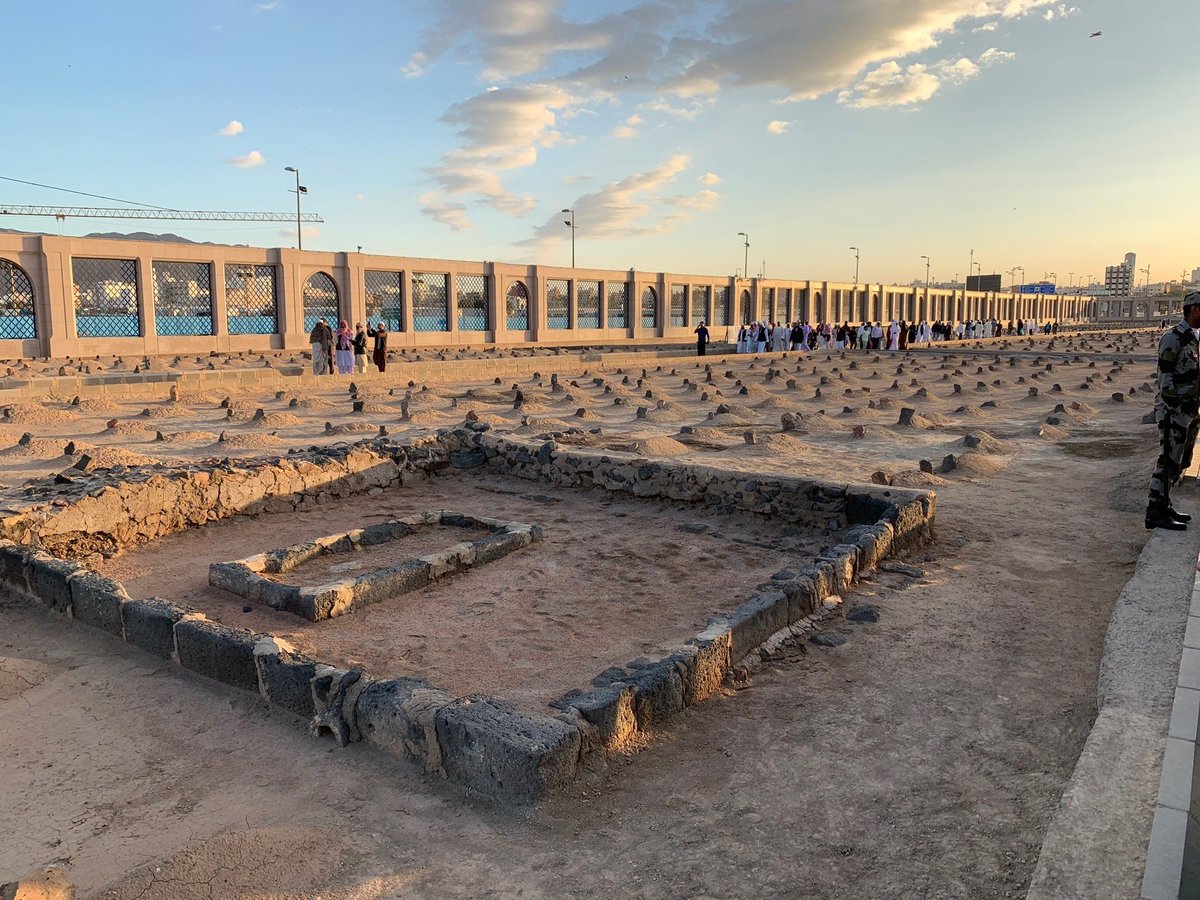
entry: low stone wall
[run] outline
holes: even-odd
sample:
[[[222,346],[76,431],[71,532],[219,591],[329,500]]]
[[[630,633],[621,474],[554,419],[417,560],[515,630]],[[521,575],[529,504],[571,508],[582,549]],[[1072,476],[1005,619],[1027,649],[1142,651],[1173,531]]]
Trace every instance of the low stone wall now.
[[[486,466],[489,470],[517,478],[539,480],[559,486],[580,489],[596,487],[637,497],[676,501],[722,513],[745,512],[831,530],[885,521],[892,529],[891,544],[897,549],[926,540],[935,514],[936,495],[932,492],[879,486],[830,482],[812,478],[743,473],[708,466],[639,458],[632,454],[584,449],[566,449],[551,441],[540,444],[492,435],[488,424],[475,422],[442,435],[454,465],[463,468]]]
[[[489,434],[485,424],[475,423],[418,443],[394,444],[384,439],[249,464],[134,474],[124,482],[110,474],[5,516],[0,525],[11,540],[0,546],[0,577],[8,586],[65,615],[227,685],[258,694],[271,705],[310,720],[315,734],[332,733],[341,744],[363,740],[480,794],[520,803],[533,802],[572,778],[585,752],[622,746],[684,708],[712,695],[737,661],[818,610],[825,599],[847,589],[881,559],[931,536],[936,497],[930,492],[831,483],[792,477],[757,478],[717,469],[520,442]],[[634,496],[753,514],[826,528],[840,541],[817,557],[776,573],[732,612],[712,617],[704,630],[658,659],[641,659],[602,672],[586,690],[572,691],[555,703],[557,715],[529,715],[504,700],[483,696],[457,698],[415,677],[378,681],[359,670],[342,670],[297,653],[279,639],[220,624],[189,608],[158,598],[132,599],[121,584],[60,556],[119,551],[122,547],[231,515],[302,509],[326,499],[401,484],[404,473],[477,468],[577,488],[601,488]]]
[[[120,472],[106,471],[83,475],[69,484],[46,483],[26,490],[32,505],[0,509],[0,537],[47,550],[55,556],[83,558],[97,552],[109,557],[126,547],[234,515],[301,511],[327,501],[399,484],[405,471],[416,472],[446,458],[435,438],[380,452],[369,445],[336,447],[236,463],[229,460],[175,468],[161,465]]]
[[[475,517],[444,510],[385,522],[229,562],[210,563],[209,572],[210,585],[316,622],[345,614],[363,605],[411,592],[430,583],[498,559],[541,539],[542,533],[540,526]],[[315,586],[298,586],[274,581],[265,574],[283,574],[308,561],[327,554],[350,553],[415,534],[420,530],[435,525],[487,529],[487,536],[473,541],[465,541],[385,568]]]

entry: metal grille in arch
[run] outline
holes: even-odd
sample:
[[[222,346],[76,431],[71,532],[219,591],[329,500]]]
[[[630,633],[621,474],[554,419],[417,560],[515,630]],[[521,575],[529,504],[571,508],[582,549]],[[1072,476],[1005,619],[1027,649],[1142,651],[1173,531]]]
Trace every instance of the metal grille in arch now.
[[[35,338],[37,334],[33,287],[30,279],[23,269],[8,260],[0,260],[0,339],[22,339]]]
[[[413,273],[411,281],[411,290],[413,314],[413,327],[416,332],[449,331],[447,274]]]
[[[519,331],[526,331],[529,327],[528,304],[529,299],[527,289],[521,281],[515,281],[509,287],[506,293],[505,305],[506,313],[506,326],[508,330]]]
[[[657,296],[655,290],[651,287],[646,287],[643,292],[641,299],[641,323],[643,328],[655,328],[658,326],[657,315]]]
[[[310,332],[322,317],[330,327],[336,330],[339,322],[339,308],[337,287],[332,278],[326,273],[318,272],[313,274],[306,280],[303,290],[304,326],[306,332]]]
[[[402,295],[403,273],[396,271],[381,271],[369,270],[364,273],[365,305],[366,317],[373,325],[383,321],[389,331],[396,332],[403,330],[403,316]]]
[[[211,276],[211,266],[206,263],[154,261],[152,265],[153,278],[156,333],[161,336],[205,336],[214,334]]]

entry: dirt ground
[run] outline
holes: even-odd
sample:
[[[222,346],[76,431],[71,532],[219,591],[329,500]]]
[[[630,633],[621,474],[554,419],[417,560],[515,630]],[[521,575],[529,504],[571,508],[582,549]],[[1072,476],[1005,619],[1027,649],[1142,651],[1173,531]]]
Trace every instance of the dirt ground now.
[[[0,874],[61,860],[85,897],[137,898],[264,897],[1016,897],[1024,894],[1041,839],[1094,716],[1096,676],[1108,615],[1146,537],[1140,524],[1154,433],[1140,421],[1152,402],[1146,335],[1125,370],[1081,361],[1030,354],[1013,367],[989,354],[914,358],[895,376],[896,361],[805,360],[797,389],[762,384],[766,361],[735,367],[760,402],[788,397],[808,431],[779,434],[779,409],[761,408],[757,422],[717,408],[675,381],[660,388],[681,408],[669,421],[634,420],[631,408],[618,406],[580,441],[677,439],[690,457],[734,467],[863,478],[875,470],[938,489],[937,540],[911,561],[927,571],[919,579],[884,575],[860,585],[848,602],[876,606],[879,623],[829,622],[849,640],[837,648],[794,647],[743,686],[675,717],[637,753],[593,759],[582,778],[537,810],[515,812],[480,803],[358,744],[342,751],[247,696],[195,678],[109,639],[18,603],[0,607],[0,804],[7,824],[0,850]],[[926,418],[915,428],[895,428],[897,409],[870,409],[881,394],[902,400]],[[937,475],[917,471],[916,459],[940,461],[949,452],[959,467]],[[64,422],[24,425],[39,440],[59,441]],[[997,440],[964,454],[962,436],[981,429]],[[683,424],[715,429],[688,448]],[[987,388],[968,400],[952,394],[953,381],[973,393],[981,380]],[[19,476],[62,458],[30,458]],[[516,429],[521,420],[499,410],[491,414]],[[757,431],[756,444],[740,441],[743,430]],[[598,409],[603,388],[586,389]],[[1121,404],[1109,394],[1135,387]]]
[[[360,667],[376,677],[419,676],[454,694],[489,693],[545,714],[548,703],[572,688],[582,687],[603,670],[647,653],[660,655],[703,630],[710,614],[734,610],[760,583],[782,568],[805,566],[823,548],[837,543],[836,536],[739,515],[716,515],[666,503],[617,499],[602,491],[558,491],[546,495],[547,486],[515,479],[465,474],[433,478],[375,496],[326,504],[313,511],[232,519],[168,537],[97,566],[97,570],[121,580],[133,596],[155,595],[192,606],[222,622],[280,636],[313,658],[330,664]],[[422,589],[317,624],[209,586],[208,564],[366,525],[441,508],[539,525],[545,530],[540,542]],[[327,556],[336,560],[387,552],[383,565],[393,565],[410,556],[407,537],[362,553]],[[471,538],[463,528],[442,528],[436,545],[429,534],[413,536],[421,553]],[[301,584],[307,563],[284,577]]]

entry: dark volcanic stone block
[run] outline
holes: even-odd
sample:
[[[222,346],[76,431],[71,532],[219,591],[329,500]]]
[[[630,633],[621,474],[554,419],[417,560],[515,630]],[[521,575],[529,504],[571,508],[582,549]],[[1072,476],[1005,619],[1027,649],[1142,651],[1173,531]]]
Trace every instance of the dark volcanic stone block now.
[[[31,593],[47,606],[56,611],[69,614],[70,606],[70,591],[68,581],[71,576],[82,568],[79,564],[55,558],[43,552],[35,551],[26,558],[25,571]]]
[[[787,595],[781,591],[755,593],[729,616],[729,625],[731,633],[731,658],[735,663],[741,660],[745,655],[768,639],[771,635],[788,625],[788,604]]]
[[[574,776],[582,738],[578,729],[557,719],[523,713],[510,703],[492,698],[477,696],[456,701],[440,710],[436,717],[436,729],[444,770],[449,780],[493,797],[524,803],[533,802]]]
[[[85,624],[107,632],[117,637],[123,637],[121,607],[129,597],[121,583],[88,570],[83,570],[71,576],[68,582],[75,619]]]
[[[311,684],[316,672],[316,662],[299,654],[284,651],[277,653],[260,653],[255,655],[261,692],[266,700],[273,705],[287,710],[304,719],[311,719],[316,713]]]
[[[519,548],[522,542],[520,536],[503,533],[489,535],[473,542],[473,546],[475,550],[475,564],[480,565],[494,561]]]
[[[175,624],[175,636],[181,665],[198,673],[238,688],[259,693],[258,678],[253,651],[256,636],[248,630],[231,628],[203,618],[185,618]]]
[[[13,589],[26,594],[29,590],[28,581],[25,568],[29,550],[24,547],[8,544],[0,546],[0,577]]]
[[[158,598],[129,600],[120,607],[126,641],[164,659],[171,659],[175,649],[174,626],[189,610]]]

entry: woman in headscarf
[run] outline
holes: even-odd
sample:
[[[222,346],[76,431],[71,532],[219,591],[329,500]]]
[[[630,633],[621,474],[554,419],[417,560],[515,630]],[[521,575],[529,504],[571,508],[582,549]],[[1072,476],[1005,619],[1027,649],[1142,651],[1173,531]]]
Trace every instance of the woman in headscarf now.
[[[354,334],[346,320],[341,320],[335,336],[336,342],[336,359],[337,369],[339,374],[347,375],[352,373],[354,361],[353,356],[353,344]]]
[[[380,373],[385,372],[387,359],[387,339],[388,335],[385,322],[381,320],[374,329],[368,328],[367,334],[374,339],[373,360]]]

